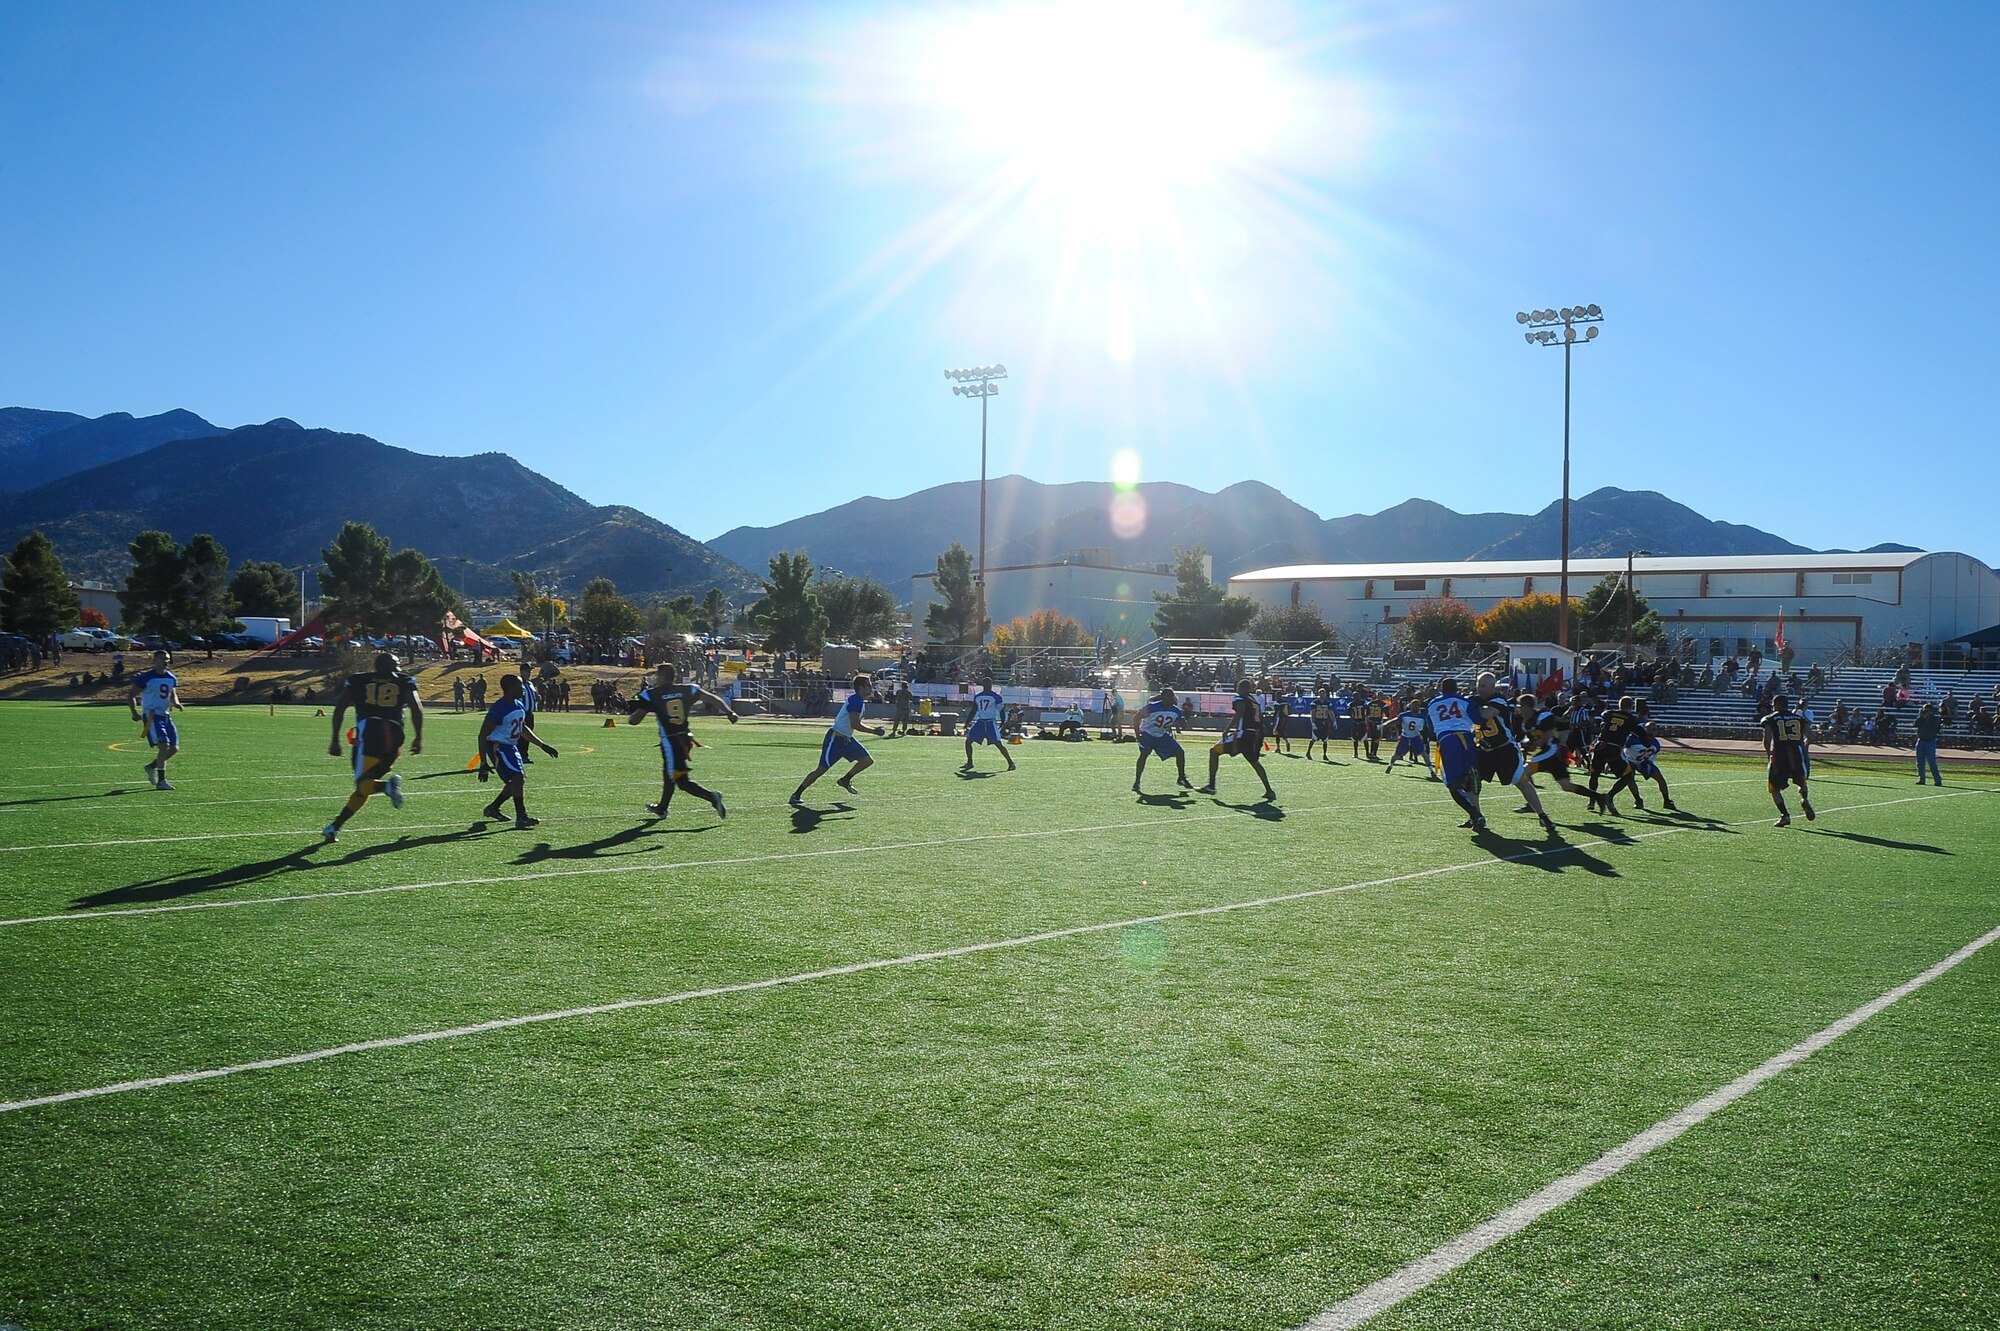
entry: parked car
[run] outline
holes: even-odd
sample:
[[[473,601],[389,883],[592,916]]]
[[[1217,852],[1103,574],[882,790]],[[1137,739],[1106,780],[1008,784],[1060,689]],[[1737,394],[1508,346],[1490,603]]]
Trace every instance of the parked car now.
[[[157,634],[144,634],[130,639],[130,645],[135,648],[157,651],[161,650],[176,651],[184,649],[184,644]]]
[[[101,652],[110,650],[108,631],[81,627],[71,630],[62,635],[61,644],[66,651]]]

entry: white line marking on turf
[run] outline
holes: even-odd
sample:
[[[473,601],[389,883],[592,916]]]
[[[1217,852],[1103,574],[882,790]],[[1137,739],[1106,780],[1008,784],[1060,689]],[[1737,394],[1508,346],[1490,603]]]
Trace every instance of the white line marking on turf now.
[[[312,1051],[215,1068],[146,1078],[0,1103],[0,1114],[127,1092],[157,1089],[242,1073],[302,1064],[344,1055],[419,1044],[568,1019],[616,1013],[791,986],[826,979],[1031,946],[1035,944],[1155,924],[1217,916],[1316,899],[1464,871],[1695,830],[1693,825],[1661,829],[1619,841],[1600,841],[1552,846],[1515,855],[1444,865],[1378,879],[1082,925],[887,958],[873,959],[784,976],[712,986],[670,994],[497,1019],[458,1027],[350,1043]],[[1824,811],[1830,813],[1950,797],[1923,796]],[[849,853],[845,851],[822,851],[763,858],[778,858]],[[1975,951],[2000,933],[1998,929],[1971,948]]]
[[[1948,972],[2000,938],[1998,926],[1911,979],[1867,1003],[1734,1080],[1659,1121],[1627,1141],[1397,1271],[1323,1311],[1301,1325],[1298,1331],[1350,1331],[1416,1294],[1594,1186],[1614,1176],[1819,1051],[1890,1006]]]

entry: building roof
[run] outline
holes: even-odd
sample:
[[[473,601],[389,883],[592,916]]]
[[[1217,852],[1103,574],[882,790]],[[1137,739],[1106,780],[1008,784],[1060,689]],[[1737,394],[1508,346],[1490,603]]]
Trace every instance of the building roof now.
[[[1274,582],[1367,579],[1416,579],[1554,576],[1562,571],[1559,559],[1413,563],[1292,565],[1257,570],[1231,575],[1229,582]],[[1690,573],[1751,572],[1902,571],[1933,552],[1893,552],[1873,554],[1815,554],[1695,557],[1649,556],[1632,560],[1635,575]],[[1573,578],[1623,573],[1628,562],[1623,558],[1573,558],[1568,565]]]

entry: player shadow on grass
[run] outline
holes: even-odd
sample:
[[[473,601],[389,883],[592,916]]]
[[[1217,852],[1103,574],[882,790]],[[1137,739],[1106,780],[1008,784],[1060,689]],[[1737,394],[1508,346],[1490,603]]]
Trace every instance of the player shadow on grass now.
[[[966,769],[962,767],[955,769],[955,775],[962,780],[972,781],[990,778],[1000,774],[1000,770]]]
[[[1283,821],[1286,817],[1284,810],[1274,802],[1262,800],[1249,804],[1232,803],[1216,797],[1211,797],[1213,803],[1223,808],[1245,813],[1263,821]]]
[[[1810,835],[1828,837],[1886,849],[1923,852],[1938,855],[1952,856],[1956,853],[1932,844],[1910,842],[1874,836],[1848,831],[1840,831],[1817,827],[1807,827],[1800,830]]]
[[[1474,844],[1490,852],[1498,860],[1520,864],[1551,873],[1564,873],[1573,865],[1599,877],[1622,877],[1615,866],[1565,838],[1549,839],[1538,832],[1534,838],[1518,838],[1495,830],[1490,823],[1486,829],[1474,834]]]
[[[806,807],[796,807],[790,811],[791,831],[795,835],[815,832],[831,813],[845,818],[851,816],[853,806],[841,802],[837,802],[824,811]]]
[[[118,888],[107,889],[73,900],[72,909],[151,903],[220,890],[271,879],[290,872],[351,866],[384,854],[464,842],[467,832],[455,832],[423,837],[400,837],[387,843],[358,847],[334,859],[316,860],[310,857],[322,847],[318,842],[278,856],[217,870],[193,871],[167,875]]]
[[[1136,798],[1137,802],[1143,805],[1176,809],[1184,809],[1191,806],[1192,800],[1185,792],[1176,791],[1165,793],[1139,793]]]
[[[133,793],[131,789],[121,788],[112,790],[79,795],[44,797],[0,801],[0,807],[28,806],[70,801],[99,799],[120,796]]]
[[[554,860],[610,858],[650,853],[661,848],[655,845],[639,846],[618,851],[615,847],[628,846],[644,837],[681,834],[695,834],[713,831],[719,824],[668,827],[652,823],[642,823],[594,840],[558,848],[545,841],[536,843],[516,857],[515,864],[526,865]],[[494,823],[495,828],[506,829],[507,823]]]

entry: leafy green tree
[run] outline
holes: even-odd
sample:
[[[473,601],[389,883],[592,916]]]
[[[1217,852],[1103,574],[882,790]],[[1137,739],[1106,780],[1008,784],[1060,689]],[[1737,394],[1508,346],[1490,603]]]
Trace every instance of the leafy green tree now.
[[[545,594],[534,575],[516,570],[508,572],[513,595],[510,610],[516,621],[526,627],[542,605]]]
[[[369,524],[347,521],[332,543],[321,552],[325,567],[320,579],[323,612],[329,624],[339,624],[356,633],[384,628],[391,608],[387,601],[387,568],[391,553],[390,543]]]
[[[813,585],[813,565],[805,551],[792,553],[782,552],[769,560],[769,576],[763,581],[768,607],[764,617],[765,632],[764,649],[771,652],[795,651],[807,655],[817,655],[826,641],[827,617]]]
[[[383,627],[392,632],[434,636],[440,632],[446,614],[459,608],[460,600],[435,564],[415,549],[404,549],[394,553],[385,563],[381,600],[384,607]]]
[[[229,592],[235,602],[237,615],[270,616],[288,616],[297,609],[297,585],[291,571],[284,566],[270,561],[249,561],[239,566],[229,585]]]
[[[206,635],[238,627],[234,617],[235,603],[230,591],[229,562],[226,550],[211,534],[202,533],[194,536],[182,553],[184,583],[182,597],[184,616],[177,627],[190,633]]]
[[[962,544],[955,542],[938,557],[933,585],[934,599],[924,613],[925,636],[933,643],[942,646],[971,646],[984,639],[986,626],[979,622],[978,598],[973,583],[972,558]]]
[[[641,612],[643,630],[650,640],[653,636],[662,634],[679,635],[694,631],[694,626],[682,603],[689,598],[677,597],[665,604],[648,607]]]
[[[1400,629],[1401,635],[1413,645],[1462,644],[1473,642],[1477,636],[1474,613],[1465,602],[1449,597],[1424,598],[1412,603],[1408,615]]]
[[[1560,600],[1555,594],[1533,593],[1501,601],[1476,618],[1474,629],[1476,637],[1481,642],[1554,642],[1558,631]]]
[[[677,621],[690,627],[684,631],[690,631],[701,623],[701,612],[693,594],[683,594],[671,598],[665,604]]]
[[[1273,606],[1261,608],[1247,626],[1248,634],[1262,645],[1269,647],[1291,644],[1301,647],[1334,639],[1338,636],[1326,623],[1318,606],[1310,602],[1303,602],[1297,605]]]
[[[79,600],[51,541],[38,529],[24,536],[4,561],[4,576],[0,576],[0,629],[37,639],[75,627],[79,621]]]
[[[615,651],[622,639],[637,632],[644,622],[644,616],[628,599],[618,594],[612,579],[600,577],[592,580],[584,588],[577,614],[572,621],[574,629],[590,647],[600,651]]]
[[[1573,608],[1573,644],[1621,641],[1627,636],[1628,601],[1624,578],[1621,572],[1601,579]],[[1664,627],[1644,596],[1634,586],[1631,590],[1631,637],[1638,643],[1658,643],[1665,638]]]
[[[701,619],[705,631],[712,634],[724,631],[727,626],[729,614],[727,598],[718,587],[711,587],[701,603]]]
[[[841,575],[822,580],[816,590],[828,620],[828,636],[835,641],[858,642],[891,636],[900,619],[900,606],[888,588],[876,579]]]
[[[1154,632],[1163,638],[1224,640],[1243,630],[1258,613],[1259,604],[1250,598],[1228,596],[1225,587],[1213,583],[1206,569],[1207,550],[1203,546],[1175,550],[1176,590],[1172,593],[1155,593]]]
[[[123,624],[128,632],[167,635],[178,633],[189,614],[186,602],[186,561],[183,551],[167,532],[153,530],[141,532],[127,548],[133,564],[123,588],[118,593]]]

